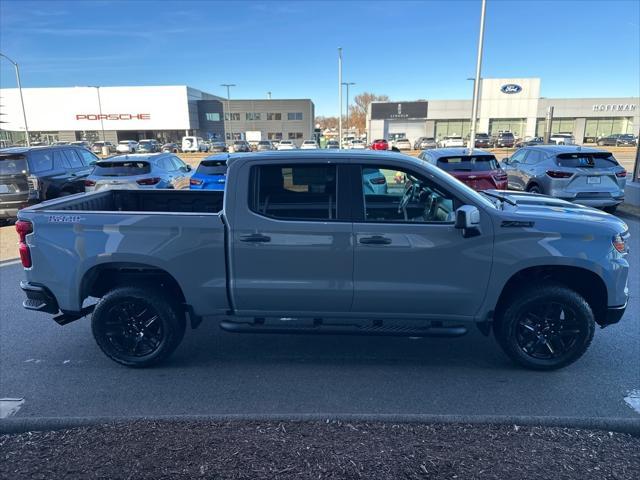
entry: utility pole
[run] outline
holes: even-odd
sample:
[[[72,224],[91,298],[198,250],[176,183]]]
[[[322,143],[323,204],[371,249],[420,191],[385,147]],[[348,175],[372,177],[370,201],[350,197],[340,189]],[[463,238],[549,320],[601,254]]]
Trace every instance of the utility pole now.
[[[356,84],[352,82],[342,82],[341,84],[346,86],[346,124],[347,134],[349,131],[349,87]]]
[[[105,135],[103,119],[102,107],[101,106],[100,87],[98,86],[91,86],[96,89],[97,93],[99,109],[100,120],[101,124],[102,136],[102,141],[105,142]]]
[[[270,101],[272,97],[272,92],[270,91],[268,91],[267,93],[267,97]]]
[[[338,141],[339,145],[339,149],[342,149],[342,48],[338,48],[338,76],[339,98],[339,116],[338,123],[339,127],[338,130],[339,136]]]
[[[470,139],[468,148],[472,149],[475,148],[476,124],[477,122],[478,106],[480,85],[482,57],[485,20],[486,0],[482,0],[481,9],[480,30],[479,35],[477,55],[476,70],[474,84],[472,114],[470,130]]]
[[[18,64],[10,58],[0,52],[0,57],[3,57],[13,64],[15,70],[16,76],[17,85],[22,108],[23,118],[25,131],[26,143],[27,146],[30,146],[30,138],[27,124],[27,120],[22,91]]]
[[[221,86],[226,87],[227,91],[227,110],[229,117],[229,126],[230,138],[232,145],[234,140],[233,136],[232,119],[232,115],[230,109],[230,87],[234,87],[237,85],[235,84],[221,84]]]
[[[552,125],[554,112],[554,108],[553,106],[549,106],[547,111],[546,118],[546,125],[544,139],[544,143],[547,144],[550,142],[550,138],[552,129]]]

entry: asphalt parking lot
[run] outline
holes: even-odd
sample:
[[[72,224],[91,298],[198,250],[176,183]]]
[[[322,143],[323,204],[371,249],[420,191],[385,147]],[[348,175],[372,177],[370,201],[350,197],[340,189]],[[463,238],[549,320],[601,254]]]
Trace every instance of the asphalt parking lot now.
[[[640,221],[635,217],[625,217],[632,233],[630,290],[633,295],[621,324],[597,331],[593,344],[584,357],[569,368],[549,373],[531,372],[514,367],[500,351],[492,337],[486,338],[474,330],[460,339],[420,339],[330,336],[239,335],[222,332],[214,322],[204,322],[198,330],[187,332],[186,338],[169,362],[160,367],[144,370],[127,369],[109,361],[99,350],[92,338],[88,318],[63,327],[56,325],[48,315],[24,311],[21,306],[22,294],[18,285],[23,273],[20,264],[5,263],[0,268],[0,400],[0,416],[35,417],[248,414],[386,414],[521,415],[606,418],[611,417],[638,418],[640,414],[640,303],[639,253]]]

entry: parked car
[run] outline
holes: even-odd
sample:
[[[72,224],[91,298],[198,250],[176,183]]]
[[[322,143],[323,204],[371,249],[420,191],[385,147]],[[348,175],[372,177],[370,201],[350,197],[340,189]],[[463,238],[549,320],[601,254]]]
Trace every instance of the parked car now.
[[[503,160],[503,167],[507,174],[509,189],[544,194],[585,205],[602,208],[612,213],[623,200],[627,173],[610,152],[588,147],[543,145],[519,148],[510,158]]]
[[[318,145],[315,140],[304,140],[300,148],[303,149],[317,149],[319,148]]]
[[[544,144],[544,139],[541,137],[526,137],[523,139],[518,140],[515,144],[515,148],[521,148],[525,146],[529,146],[538,145]]]
[[[464,147],[464,139],[460,136],[444,136],[438,143],[438,147],[441,148],[460,147]]]
[[[91,148],[89,142],[85,141],[73,141],[75,142],[71,142],[68,144],[77,147],[86,148],[84,149],[90,150]],[[44,142],[33,142],[35,143],[39,143],[39,145],[32,145],[35,146],[44,146],[47,144]]]
[[[282,150],[290,150],[295,149],[297,148],[295,143],[291,140],[281,140],[279,144],[278,145],[277,150],[281,151]]]
[[[107,147],[109,153],[115,153],[116,149],[115,145],[111,142],[107,141],[97,141],[92,144],[91,150],[93,153],[100,154],[102,153],[102,149],[103,147]]]
[[[597,141],[597,145],[602,146],[637,146],[637,140],[635,136],[631,134],[614,134],[608,136],[599,138]]]
[[[165,188],[184,189],[189,188],[189,180],[191,167],[183,162],[179,157],[168,153],[158,153],[154,154],[141,154],[116,156],[97,162],[91,174],[84,180],[85,190],[89,192],[105,189],[151,189]]]
[[[385,150],[383,151],[389,150],[389,143],[384,139],[375,139],[372,143],[370,147],[371,150]]]
[[[251,150],[250,144],[247,141],[243,140],[237,140],[235,141],[234,141],[232,146],[233,152],[250,152]]]
[[[156,153],[160,151],[160,146],[156,140],[148,139],[143,139],[138,142],[137,153]]]
[[[190,178],[190,190],[216,190],[220,191],[224,190],[226,183],[227,159],[227,155],[213,155],[202,160],[198,166],[195,172]]]
[[[549,197],[520,192],[474,191],[431,164],[406,155],[387,152],[315,150],[231,155],[226,178],[236,194],[218,191],[112,190],[57,200],[20,211],[16,227],[25,279],[20,285],[27,297],[23,307],[53,315],[62,326],[92,313],[91,330],[100,349],[113,361],[132,367],[148,367],[167,359],[180,343],[189,324],[193,329],[205,321],[214,321],[225,331],[240,333],[343,334],[420,337],[457,337],[476,327],[487,336],[493,332],[501,349],[518,365],[537,370],[553,370],[572,364],[587,351],[598,325],[605,327],[621,321],[627,302],[629,228],[622,220],[599,211]],[[389,186],[386,193],[367,193],[361,177],[374,168],[385,174],[399,172],[405,183]],[[90,296],[98,300],[94,306],[84,303]],[[191,341],[207,341],[209,334]]]
[[[416,150],[421,150],[437,148],[437,143],[434,137],[421,137],[421,141],[417,142],[417,146]]]
[[[257,151],[268,151],[275,150],[275,149],[271,141],[267,140],[261,140],[263,141],[259,141],[257,147]]]
[[[475,190],[480,191],[490,189],[507,190],[507,174],[502,170],[496,157],[489,152],[477,149],[442,148],[423,151],[417,157],[445,171]]]
[[[571,145],[575,144],[575,140],[573,135],[569,133],[558,133],[550,135],[550,142],[559,145]]]
[[[210,151],[213,152],[218,153],[227,152],[228,148],[225,142],[223,141],[213,141],[211,144]]]
[[[326,148],[329,149],[339,149],[339,142],[336,140],[328,140],[326,144]]]
[[[499,132],[496,136],[492,138],[492,143],[494,148],[510,148],[514,147],[516,141],[514,136],[512,132]]]
[[[411,150],[412,146],[410,141],[406,138],[398,138],[400,139],[396,139],[393,143],[393,146],[397,148],[397,149],[401,151],[404,150]]]
[[[486,133],[476,133],[475,142],[475,147],[478,148],[490,148],[491,146],[491,137]]]
[[[134,153],[136,152],[138,147],[138,143],[136,141],[130,140],[122,140],[124,141],[119,141],[115,151],[118,153]]]
[[[193,136],[186,136],[182,138],[182,151],[192,153],[203,152],[207,152],[207,147],[203,139],[204,138]]]
[[[0,150],[0,220],[11,220],[16,218],[19,209],[44,201],[77,193],[84,192],[84,179],[91,172],[93,164],[100,159],[85,148],[69,146],[50,146],[46,147],[13,147]]]
[[[351,141],[349,148],[352,149],[366,149],[366,144],[363,140],[359,139],[355,139]]]
[[[162,145],[161,150],[162,152],[169,153],[180,153],[180,146],[176,143],[166,143]]]

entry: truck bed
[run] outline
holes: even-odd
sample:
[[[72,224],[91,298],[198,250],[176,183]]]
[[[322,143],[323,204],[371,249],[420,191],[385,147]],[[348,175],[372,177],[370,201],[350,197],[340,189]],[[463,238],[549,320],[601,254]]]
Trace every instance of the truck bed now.
[[[166,190],[105,190],[97,192],[44,202],[30,209],[36,211],[81,211],[104,212],[151,212],[174,213],[217,213],[222,210],[224,192],[216,191]]]

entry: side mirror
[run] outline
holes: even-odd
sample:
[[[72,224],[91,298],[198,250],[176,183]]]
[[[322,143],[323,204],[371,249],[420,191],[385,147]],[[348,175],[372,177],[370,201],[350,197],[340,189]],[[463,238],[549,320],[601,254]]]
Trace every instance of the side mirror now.
[[[470,205],[463,205],[456,210],[455,228],[462,230],[463,237],[467,238],[479,235],[481,233],[480,228],[480,213],[477,207]]]
[[[506,164],[504,165],[509,165],[510,161],[509,157],[505,157],[504,159],[503,157],[502,163]]]

